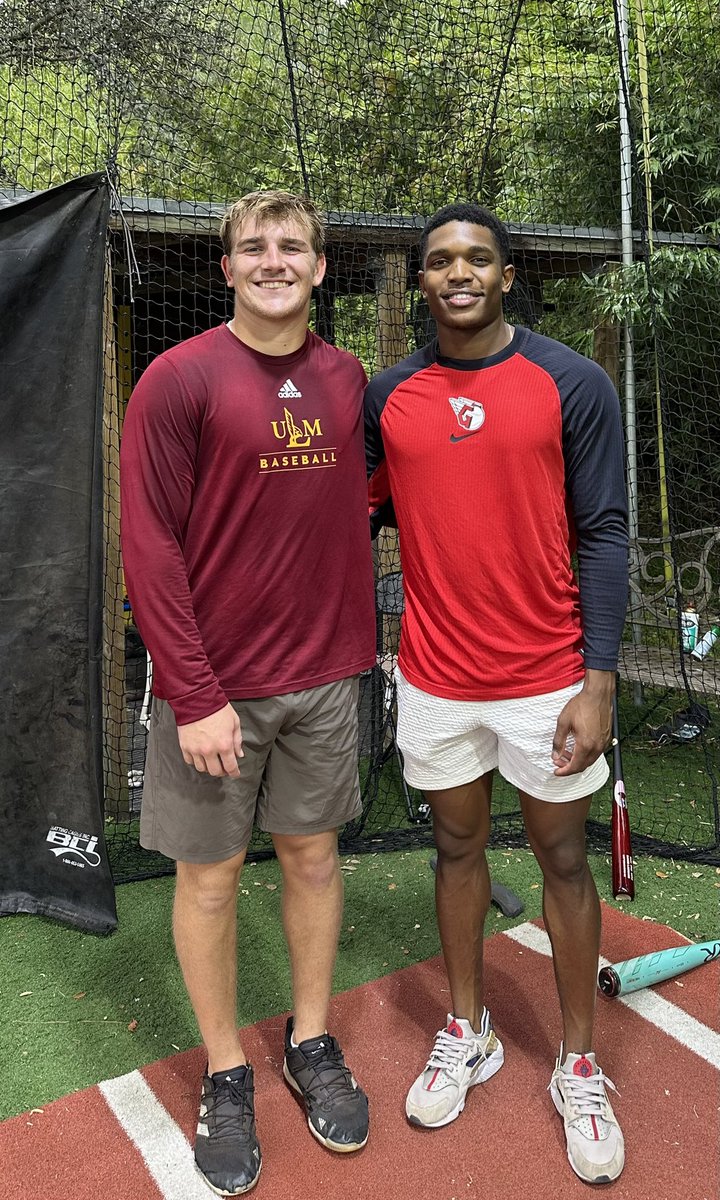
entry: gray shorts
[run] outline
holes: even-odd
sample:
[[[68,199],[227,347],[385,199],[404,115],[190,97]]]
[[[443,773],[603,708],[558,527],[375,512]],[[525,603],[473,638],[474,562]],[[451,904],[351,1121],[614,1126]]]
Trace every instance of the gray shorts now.
[[[361,805],[358,775],[358,676],[314,688],[273,697],[232,701],[240,719],[244,756],[239,762],[240,778],[212,777],[183,762],[173,711],[167,702],[153,698],[145,771],[140,826],[140,844],[178,861],[197,863],[219,862],[235,855],[248,846],[254,823],[265,832],[281,834],[310,834],[330,831],[359,816]]]

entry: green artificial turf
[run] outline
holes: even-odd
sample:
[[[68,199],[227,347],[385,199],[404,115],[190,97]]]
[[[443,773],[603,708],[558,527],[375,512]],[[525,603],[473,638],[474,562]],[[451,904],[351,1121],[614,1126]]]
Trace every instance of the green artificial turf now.
[[[672,742],[661,745],[653,741],[652,731],[670,722],[677,713],[688,709],[689,700],[685,693],[674,689],[644,688],[642,705],[635,705],[629,687],[623,686],[619,694],[619,710],[624,771],[632,831],[676,846],[679,855],[687,847],[703,847],[716,845],[715,814],[713,800],[713,780],[720,778],[720,706],[708,696],[704,701],[710,722],[702,737],[683,744]],[[604,788],[594,799],[592,817],[609,825],[612,800],[610,788]]]
[[[119,927],[111,937],[99,938],[31,916],[6,917],[0,921],[0,953],[4,1020],[0,1032],[0,1118],[31,1109],[67,1093],[198,1044],[198,1036],[173,953],[170,929],[173,879],[167,877],[121,886],[117,892]],[[434,912],[433,879],[427,850],[342,857],[346,886],[346,903],[335,981],[336,991],[347,989],[436,954],[440,950]],[[289,976],[280,918],[281,881],[278,864],[273,860],[249,865],[243,873],[238,900],[240,977],[238,1021],[242,1026],[290,1008]],[[642,858],[636,864],[637,900],[617,905],[638,916],[665,923],[696,941],[716,936],[720,868]],[[541,876],[532,854],[524,850],[490,852],[492,878],[513,888],[525,903],[525,913],[513,922],[492,908],[487,925],[487,935],[541,914]],[[591,862],[602,898],[610,899],[610,865],[607,856],[595,855]]]

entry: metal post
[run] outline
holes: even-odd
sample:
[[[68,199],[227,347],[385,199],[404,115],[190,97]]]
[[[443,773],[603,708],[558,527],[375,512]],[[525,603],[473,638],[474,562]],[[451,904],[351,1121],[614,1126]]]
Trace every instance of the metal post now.
[[[632,197],[632,166],[631,139],[628,107],[630,92],[629,67],[629,11],[628,0],[618,0],[619,60],[619,82],[618,97],[620,132],[620,182],[622,261],[624,268],[631,268],[633,263]],[[637,466],[637,432],[633,330],[630,322],[626,321],[624,327],[624,384],[628,503],[629,509],[629,533],[631,541],[630,572],[632,577],[639,573],[637,542],[639,532]],[[632,629],[633,643],[640,644],[642,640],[641,628],[633,618]],[[633,687],[634,702],[639,705],[643,702],[642,685],[635,683]]]

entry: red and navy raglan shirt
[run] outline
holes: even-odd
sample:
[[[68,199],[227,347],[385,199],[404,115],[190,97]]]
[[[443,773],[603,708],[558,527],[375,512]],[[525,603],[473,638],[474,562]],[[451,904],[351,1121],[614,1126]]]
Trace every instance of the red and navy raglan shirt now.
[[[370,510],[379,523],[392,504],[398,525],[405,603],[398,663],[403,674],[414,686],[437,696],[462,700],[490,700],[538,695],[568,686],[583,677],[585,669],[615,670],[626,609],[628,585],[628,546],[623,437],[619,401],[609,378],[598,365],[557,342],[518,326],[508,347],[478,362],[442,358],[435,341],[373,379],[366,390],[365,417]],[[571,562],[577,552],[578,578]]]
[[[153,694],[170,702],[179,725],[198,720],[225,706],[226,700],[269,696],[307,689],[357,674],[375,662],[375,624],[371,545],[368,527],[362,421],[364,371],[358,360],[309,332],[303,346],[289,355],[273,356],[250,349],[222,324],[161,354],[143,374],[129,402],[121,444],[122,544],[127,588],[136,621],[154,662]]]

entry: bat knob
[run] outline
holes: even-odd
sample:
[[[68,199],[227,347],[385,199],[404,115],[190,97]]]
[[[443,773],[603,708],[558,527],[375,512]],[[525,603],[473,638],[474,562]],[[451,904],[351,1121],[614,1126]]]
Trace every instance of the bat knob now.
[[[598,987],[603,994],[608,997],[615,997],[621,992],[621,981],[616,971],[611,967],[603,967],[598,974]]]

